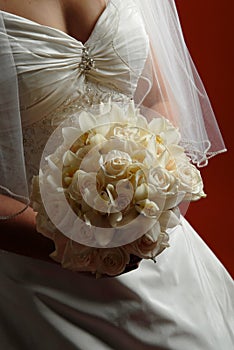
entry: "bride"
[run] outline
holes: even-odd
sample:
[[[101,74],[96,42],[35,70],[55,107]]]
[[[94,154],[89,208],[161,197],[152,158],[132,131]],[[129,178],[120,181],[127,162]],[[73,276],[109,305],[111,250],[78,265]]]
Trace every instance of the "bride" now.
[[[192,162],[200,166],[206,165],[209,158],[224,151],[225,147],[206,93],[190,57],[183,39],[174,0],[94,0],[8,1],[0,0],[0,96],[1,200],[0,204],[1,232],[0,273],[1,286],[0,293],[0,341],[3,349],[46,349],[50,347],[58,349],[137,349],[142,350],[153,349],[232,350],[234,343],[234,294],[233,281],[221,264],[185,219],[181,216],[181,224],[172,229],[169,237],[170,247],[158,255],[156,265],[147,259],[130,267],[130,271],[117,277],[96,279],[90,274],[73,272],[63,269],[48,257],[54,248],[52,242],[35,232],[35,215],[29,204],[30,187],[33,176],[38,174],[44,148],[53,131],[65,120],[78,111],[109,101],[125,104],[133,100],[138,107],[169,119],[181,132],[181,143]]]

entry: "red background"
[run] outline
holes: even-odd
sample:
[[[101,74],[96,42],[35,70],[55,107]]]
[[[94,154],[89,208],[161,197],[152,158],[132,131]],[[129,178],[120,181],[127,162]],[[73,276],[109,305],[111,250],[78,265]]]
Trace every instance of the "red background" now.
[[[209,161],[208,167],[201,169],[205,185],[205,191],[208,195],[207,198],[191,204],[186,216],[196,230],[225,266],[234,278],[234,207],[233,203],[234,199],[234,169],[233,165],[234,161],[234,138],[233,131],[234,127],[233,112],[234,97],[233,78],[234,53],[233,46],[233,30],[234,20],[233,16],[234,6],[233,0],[214,0],[210,1],[198,0],[176,0],[177,6],[186,42],[195,63],[204,83],[213,106],[228,152],[215,157]]]

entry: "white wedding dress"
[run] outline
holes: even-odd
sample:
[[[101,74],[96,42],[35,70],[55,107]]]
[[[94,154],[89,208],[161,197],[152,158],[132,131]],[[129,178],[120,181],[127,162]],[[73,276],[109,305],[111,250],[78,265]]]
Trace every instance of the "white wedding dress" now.
[[[58,265],[6,252],[0,250],[0,345],[3,350],[77,349],[82,350],[141,350],[160,349],[183,350],[232,350],[234,346],[234,290],[233,281],[225,269],[185,219],[181,218],[182,224],[170,233],[170,247],[158,256],[156,265],[150,261],[142,261],[138,269],[114,278],[104,278],[96,280],[92,275],[75,273],[63,269]],[[63,32],[2,11],[5,25],[13,53],[18,75],[20,100],[26,165],[28,181],[38,172],[41,155],[47,139],[58,124],[78,109],[106,100],[110,98],[114,101],[127,101],[133,97],[137,84],[138,76],[143,69],[148,54],[148,40],[141,20],[129,1],[114,0],[109,2],[99,19],[89,39],[84,45],[80,42]],[[128,52],[124,44],[127,39],[132,51]],[[131,68],[127,64],[131,55]]]

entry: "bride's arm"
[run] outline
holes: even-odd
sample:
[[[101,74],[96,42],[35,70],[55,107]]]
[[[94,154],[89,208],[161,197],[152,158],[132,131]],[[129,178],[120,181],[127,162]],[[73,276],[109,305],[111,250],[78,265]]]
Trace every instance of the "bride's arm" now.
[[[36,232],[35,223],[35,214],[30,206],[23,213],[19,215],[14,218],[7,220],[0,220],[0,249],[1,249],[19,254],[41,259],[46,260],[53,261],[49,258],[49,254],[53,251],[53,243],[48,239],[44,237]],[[24,208],[24,204],[15,200],[11,198],[0,194],[0,209],[1,215],[9,215],[10,213],[19,211]]]
[[[153,110],[158,113],[162,116],[168,118],[176,127],[177,111],[176,103],[173,103],[173,95],[159,67],[155,53],[151,49],[148,58],[146,62],[146,70],[151,73],[151,83],[152,85],[150,90],[143,102],[144,106]]]

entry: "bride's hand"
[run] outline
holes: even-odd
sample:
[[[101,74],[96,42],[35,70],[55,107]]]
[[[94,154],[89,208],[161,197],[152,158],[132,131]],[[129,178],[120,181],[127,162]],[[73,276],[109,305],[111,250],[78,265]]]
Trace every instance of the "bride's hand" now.
[[[29,207],[21,214],[13,218],[6,220],[0,220],[0,249],[1,249],[22,255],[24,255],[48,261],[53,261],[49,258],[49,254],[53,251],[53,242],[43,236],[38,234],[36,230],[35,217],[35,212]],[[18,212],[24,208],[24,204],[14,199],[0,194],[0,216],[6,216]]]

